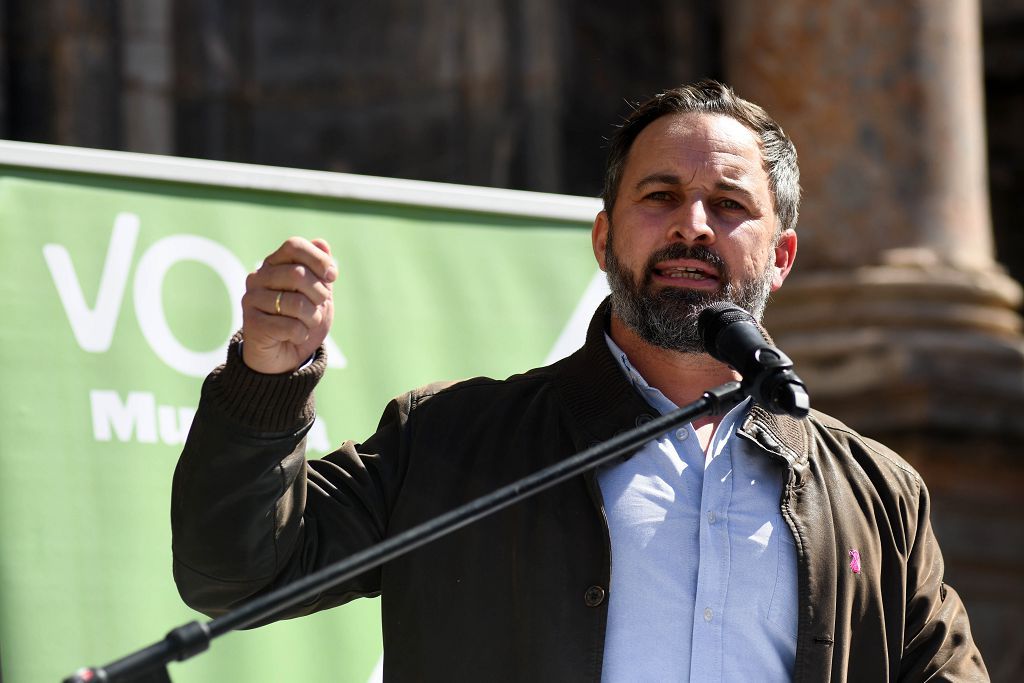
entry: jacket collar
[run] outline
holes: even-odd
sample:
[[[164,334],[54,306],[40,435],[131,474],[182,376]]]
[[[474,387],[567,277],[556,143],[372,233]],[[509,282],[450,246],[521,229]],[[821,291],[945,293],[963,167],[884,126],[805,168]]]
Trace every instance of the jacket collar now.
[[[806,471],[810,453],[810,440],[806,420],[800,420],[788,415],[777,415],[754,403],[737,432],[742,437],[749,439],[774,456],[783,460],[796,472],[798,483]]]
[[[584,346],[573,354],[556,365],[556,382],[568,408],[581,432],[576,435],[577,447],[586,448],[654,418],[654,410],[634,388],[609,350],[604,338],[610,313],[610,304],[607,298],[598,307],[589,326]]]
[[[556,364],[556,382],[569,410],[581,431],[575,435],[577,448],[584,449],[646,422],[654,417],[653,409],[631,384],[609,350],[604,337],[610,316],[610,302],[607,297],[598,307],[589,326],[584,346],[571,356]],[[754,404],[739,429],[739,433],[773,455],[782,459],[797,471],[798,477],[806,468],[809,452],[808,432],[803,421],[784,415],[775,415]]]

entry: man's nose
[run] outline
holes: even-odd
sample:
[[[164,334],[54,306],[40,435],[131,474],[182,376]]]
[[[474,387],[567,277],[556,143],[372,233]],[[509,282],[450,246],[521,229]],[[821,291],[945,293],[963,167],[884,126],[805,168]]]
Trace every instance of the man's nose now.
[[[715,233],[708,224],[708,218],[705,203],[701,200],[695,200],[681,205],[672,218],[669,230],[669,239],[673,241],[680,240],[688,244],[702,244],[706,245],[715,241]]]

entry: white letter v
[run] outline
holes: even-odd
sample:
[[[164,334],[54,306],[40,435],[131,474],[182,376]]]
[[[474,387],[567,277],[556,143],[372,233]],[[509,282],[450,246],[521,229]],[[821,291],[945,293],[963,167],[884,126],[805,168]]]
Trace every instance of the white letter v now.
[[[82,349],[89,352],[106,352],[110,347],[125,290],[132,257],[139,230],[139,217],[130,213],[120,213],[115,220],[112,235],[100,281],[95,307],[91,310],[87,305],[69,253],[64,246],[57,244],[46,244],[43,248],[43,254],[63,305],[76,340]]]

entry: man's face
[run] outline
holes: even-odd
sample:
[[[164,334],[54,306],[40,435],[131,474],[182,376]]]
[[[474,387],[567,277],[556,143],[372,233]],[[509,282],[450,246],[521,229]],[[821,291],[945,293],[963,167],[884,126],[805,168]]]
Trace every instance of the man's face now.
[[[596,259],[607,274],[612,293],[613,314],[648,344],[672,350],[695,353],[703,351],[696,325],[697,315],[712,302],[731,300],[760,318],[769,294],[780,286],[791,266],[796,249],[796,236],[791,230],[778,235],[777,220],[758,143],[754,133],[732,118],[720,115],[694,113],[664,116],[646,127],[636,139],[624,165],[618,197],[611,216],[602,211],[594,223],[593,240]]]

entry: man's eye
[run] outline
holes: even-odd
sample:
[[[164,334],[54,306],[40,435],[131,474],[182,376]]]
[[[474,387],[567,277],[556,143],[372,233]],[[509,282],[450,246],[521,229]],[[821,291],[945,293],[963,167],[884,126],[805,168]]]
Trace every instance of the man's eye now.
[[[733,210],[742,210],[744,207],[740,204],[734,200],[730,199],[724,199],[719,202],[719,206],[726,209]]]
[[[667,200],[671,198],[671,194],[669,192],[661,191],[657,191],[648,194],[645,198],[654,200],[661,201]]]

